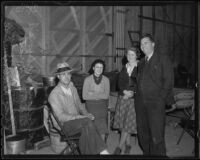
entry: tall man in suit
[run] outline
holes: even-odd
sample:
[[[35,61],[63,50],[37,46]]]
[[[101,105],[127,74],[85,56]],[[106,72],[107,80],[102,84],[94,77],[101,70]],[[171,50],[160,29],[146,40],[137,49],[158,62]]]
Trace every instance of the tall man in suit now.
[[[137,79],[138,81],[138,85],[136,95],[136,117],[138,129],[138,134],[139,142],[143,151],[144,155],[151,156],[166,156],[165,139],[164,132],[165,134],[165,104],[168,96],[173,88],[173,80],[174,82],[173,73],[173,68],[172,63],[167,55],[168,54],[162,54],[155,49],[155,43],[153,38],[150,34],[146,34],[142,36],[140,43],[141,50],[144,52],[145,56],[138,65],[138,75]]]

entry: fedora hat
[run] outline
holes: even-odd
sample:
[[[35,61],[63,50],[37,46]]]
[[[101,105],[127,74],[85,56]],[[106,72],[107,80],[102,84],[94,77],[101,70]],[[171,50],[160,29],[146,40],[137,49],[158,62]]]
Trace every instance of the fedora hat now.
[[[56,74],[61,74],[67,72],[71,72],[74,70],[70,68],[68,63],[66,62],[61,62],[63,63],[59,63],[58,62],[57,67],[55,74],[58,75]]]

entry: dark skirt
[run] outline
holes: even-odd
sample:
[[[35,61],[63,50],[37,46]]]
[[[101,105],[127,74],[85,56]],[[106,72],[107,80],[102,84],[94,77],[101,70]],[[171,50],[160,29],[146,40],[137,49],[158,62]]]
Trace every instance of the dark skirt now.
[[[86,108],[89,113],[93,114],[95,118],[94,122],[98,129],[101,134],[105,134],[108,133],[107,119],[108,105],[108,100],[87,100],[86,103]]]

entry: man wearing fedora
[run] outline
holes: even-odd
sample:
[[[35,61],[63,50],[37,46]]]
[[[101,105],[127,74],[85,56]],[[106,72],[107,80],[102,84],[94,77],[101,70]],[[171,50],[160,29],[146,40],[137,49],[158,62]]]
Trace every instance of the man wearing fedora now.
[[[82,154],[109,154],[109,153],[106,148],[108,148],[107,147],[97,130],[97,129],[93,122],[94,118],[93,114],[88,113],[83,104],[81,103],[77,90],[71,81],[71,72],[73,71],[68,64],[69,63],[64,62],[63,63],[59,63],[57,66],[56,76],[58,77],[59,81],[57,85],[52,91],[49,96],[48,100],[52,108],[59,119],[60,121],[63,125],[68,135],[74,135],[78,133],[82,133],[81,134],[79,141],[79,147]]]

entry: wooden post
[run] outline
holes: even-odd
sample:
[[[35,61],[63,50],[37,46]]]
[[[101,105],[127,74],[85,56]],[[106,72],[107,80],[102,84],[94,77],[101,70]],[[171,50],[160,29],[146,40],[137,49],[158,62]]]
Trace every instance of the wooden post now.
[[[85,34],[86,30],[86,8],[87,7],[83,6],[81,8],[81,18],[80,18],[81,20],[80,27],[81,25],[80,30],[80,53],[83,55],[87,54],[86,51],[86,37],[85,39],[86,35],[85,37],[86,32]],[[85,72],[86,70],[85,61],[85,57],[82,57],[82,71]]]
[[[48,60],[47,59],[46,53],[50,53],[46,51],[48,50],[49,52],[49,45],[50,41],[49,39],[50,35],[49,30],[49,18],[50,14],[49,11],[49,7],[45,7],[41,6],[42,8],[41,15],[42,19],[41,17],[42,31],[42,48],[43,50],[42,55],[43,53],[42,60],[42,74],[45,75],[49,74]]]
[[[175,45],[175,40],[177,39],[175,37],[176,33],[175,35],[176,24],[175,26],[176,20],[176,7],[174,4],[173,9],[173,24],[174,22],[173,27],[173,37],[172,42],[173,50],[176,46]],[[176,54],[175,51],[173,51],[173,57],[177,57],[174,55]],[[180,57],[180,53],[177,54],[179,54],[178,57]]]
[[[4,136],[4,155],[7,154],[7,148],[6,141],[5,132],[5,128],[3,132],[4,132],[3,138]]]
[[[8,72],[7,59],[6,54],[7,54],[4,48],[4,60],[5,72],[5,76],[8,89],[9,104],[10,113],[11,117],[11,121],[12,135],[14,136],[16,135],[16,131],[14,119],[13,105],[12,100],[11,89],[9,77]]]
[[[155,36],[155,31],[156,27],[155,22],[153,19],[152,24],[152,34],[154,38]],[[154,19],[155,17],[155,6],[153,6],[152,9],[152,18]]]
[[[139,38],[140,40],[143,33],[143,19],[141,17],[140,19],[139,22],[140,20],[139,25],[140,23],[139,28],[140,34]],[[143,16],[143,6],[140,6],[140,15]]]

